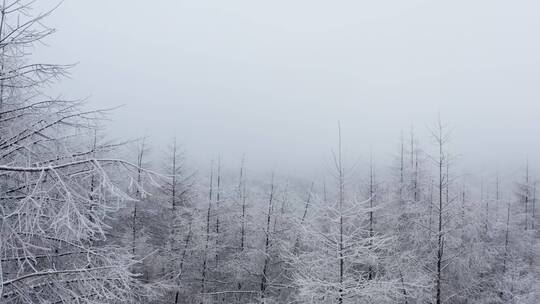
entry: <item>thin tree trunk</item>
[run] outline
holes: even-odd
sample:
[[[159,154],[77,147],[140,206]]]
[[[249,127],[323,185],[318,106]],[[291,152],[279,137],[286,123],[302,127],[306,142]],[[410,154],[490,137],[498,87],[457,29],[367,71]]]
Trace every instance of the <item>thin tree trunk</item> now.
[[[184,243],[184,247],[180,264],[179,268],[180,272],[181,273],[182,273],[185,260],[187,253],[188,246],[192,236],[192,225],[193,221],[191,218],[189,225],[188,231],[188,235],[187,235]]]
[[[415,154],[415,161],[414,172],[413,189],[413,193],[414,201],[417,202],[418,202],[419,198],[418,179],[419,178],[418,173],[419,175],[418,168],[418,154]]]
[[[530,191],[529,186],[529,166],[528,159],[526,164],[525,189],[525,229],[527,232],[528,228],[528,215],[529,211],[528,208]]]
[[[308,210],[312,194],[314,186],[314,182],[312,182],[308,193],[307,197],[303,214],[301,220],[300,224],[303,225],[307,217]],[[297,235],[293,251],[294,254],[297,254],[299,249],[300,243],[300,235]]]
[[[238,191],[239,198],[241,202],[241,222],[240,245],[240,252],[243,252],[245,248],[245,232],[246,210],[246,186],[244,178],[244,168],[245,156],[243,156],[241,161],[239,178]],[[239,278],[237,285],[238,290],[242,290],[242,283]]]
[[[461,237],[462,247],[464,243],[465,228],[466,222],[466,216],[465,218],[466,212],[466,205],[465,207],[466,201],[466,192],[464,184],[462,187],[461,200],[461,224],[460,222],[461,230]]]
[[[267,281],[269,259],[270,237],[270,233],[271,219],[273,207],[274,191],[274,173],[272,173],[270,191],[268,205],[267,222],[265,234],[266,235],[265,244],[265,250],[264,252],[265,256],[263,268],[261,276],[260,290],[261,294],[261,298],[264,298],[267,287]]]
[[[241,222],[240,245],[240,251],[242,252],[244,251],[245,233],[245,224],[246,198],[245,196],[246,192],[246,188],[245,183],[243,178],[244,164],[245,159],[246,158],[242,157],[240,169],[239,180],[238,189],[238,193],[241,203]]]
[[[279,218],[282,220],[283,217],[285,212],[285,206],[288,200],[288,188],[289,184],[288,180],[286,181],[285,190],[284,188],[283,195],[280,210]],[[275,216],[274,218],[273,231],[275,233],[277,232],[278,216]]]
[[[343,293],[344,271],[344,258],[343,219],[344,188],[344,175],[342,163],[342,148],[341,127],[339,122],[338,125],[338,153],[337,162],[339,189],[338,205],[340,217],[339,230],[339,290],[338,303],[341,304],[343,303]]]
[[[187,253],[187,251],[192,234],[192,224],[193,220],[191,219],[190,219],[188,231],[188,233],[185,240],[184,245],[183,251],[180,264],[179,267],[179,277],[178,279],[180,280],[183,273],[183,268],[185,260]],[[178,303],[179,293],[179,291],[176,291],[175,300],[175,304]]]
[[[507,205],[507,216],[506,223],[505,242],[505,248],[503,262],[503,274],[506,273],[507,267],[508,250],[509,236],[509,231],[510,211],[510,202],[508,202]]]
[[[206,225],[206,238],[202,271],[201,286],[201,293],[204,294],[205,292],[205,287],[207,272],[207,254],[209,245],[210,237],[210,225],[211,213],[213,185],[213,161],[211,164],[210,180],[209,191],[209,196],[207,212]],[[204,302],[201,299],[201,304]]]
[[[433,209],[433,193],[434,183],[433,178],[430,179],[429,196],[429,223],[428,227],[429,227],[428,233],[429,237],[429,240],[431,240],[432,229],[432,225],[433,219],[432,221]]]
[[[461,217],[461,226],[464,227],[465,225],[466,205],[465,207],[466,201],[466,192],[465,187],[464,185],[462,190],[461,205],[461,210],[462,208]]]
[[[174,138],[172,156],[173,157],[172,162],[172,185],[171,202],[173,213],[176,211],[176,192],[177,166],[176,161],[177,163],[177,143],[176,138]]]
[[[496,193],[495,201],[495,205],[496,211],[495,209],[495,214],[498,214],[498,210],[500,201],[500,179],[499,174],[497,171],[496,178],[496,188],[495,195]]]
[[[484,198],[484,181],[483,179],[481,184],[480,185],[480,189],[481,193],[480,195],[482,204],[485,201],[486,210],[485,215],[484,225],[486,236],[488,232],[489,218],[489,197]]]
[[[134,203],[132,218],[132,253],[135,257],[136,254],[137,240],[137,212],[138,202],[142,197],[139,189],[142,179],[142,172],[141,170],[143,163],[145,148],[145,142],[146,138],[143,136],[142,142],[138,156],[137,164],[138,166],[137,186],[136,193],[136,199],[137,199]]]
[[[531,225],[531,229],[533,230],[535,229],[534,224],[535,226],[535,211],[536,193],[536,183],[533,183],[533,187],[532,204],[532,212]]]
[[[442,125],[439,119],[439,132],[438,136],[439,152],[439,159],[438,163],[439,175],[439,199],[438,222],[438,240],[437,261],[436,284],[436,304],[441,304],[441,294],[442,272],[443,247],[444,245],[442,219],[443,221],[443,189],[445,182],[443,170],[445,159],[443,151],[443,142]],[[445,181],[448,182],[448,176]]]
[[[217,184],[216,205],[215,211],[216,215],[216,250],[215,261],[216,269],[219,265],[219,256],[220,238],[219,233],[220,235],[220,219],[219,215],[221,187],[221,159],[222,158],[218,157],[217,179]]]
[[[370,249],[372,249],[374,233],[374,226],[373,207],[375,198],[374,179],[374,173],[373,164],[372,153],[370,153],[370,174],[369,197],[370,201],[369,224],[369,245]],[[373,267],[370,263],[368,271],[368,280],[372,280],[374,275]]]
[[[404,177],[404,145],[403,130],[401,133],[401,142],[400,161],[400,167],[399,171],[400,171],[399,191],[399,202],[402,203],[403,203],[403,197]]]

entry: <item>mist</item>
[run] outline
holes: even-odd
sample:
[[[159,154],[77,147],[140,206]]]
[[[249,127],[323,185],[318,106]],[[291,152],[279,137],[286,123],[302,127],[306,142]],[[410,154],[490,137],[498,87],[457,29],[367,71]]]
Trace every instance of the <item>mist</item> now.
[[[452,147],[462,155],[460,163],[478,170],[493,163],[523,165],[527,157],[537,161],[538,143],[530,137],[538,129],[540,64],[540,43],[535,39],[540,22],[535,13],[540,7],[536,1],[454,1],[450,3],[425,1],[302,1],[261,2],[247,1],[65,1],[50,18],[50,25],[60,30],[45,42],[51,46],[39,50],[41,58],[60,63],[78,63],[70,79],[53,88],[67,97],[89,97],[90,106],[101,108],[125,105],[111,115],[111,134],[120,137],[151,136],[156,143],[163,143],[177,136],[193,161],[207,163],[218,155],[231,162],[237,162],[245,153],[252,168],[304,172],[326,160],[336,141],[337,120],[341,121],[345,142],[352,157],[365,159],[371,149],[382,160],[396,154],[401,132],[408,133],[412,126],[427,147],[431,143],[427,131],[439,116],[453,128]]]
[[[412,0],[352,1],[214,1],[86,1],[5,0],[0,3],[0,300],[7,304],[64,303],[69,304],[176,303],[209,304],[429,304],[510,303],[537,304],[540,291],[540,218],[538,214],[539,114],[540,3],[529,1],[464,1],[442,2]]]

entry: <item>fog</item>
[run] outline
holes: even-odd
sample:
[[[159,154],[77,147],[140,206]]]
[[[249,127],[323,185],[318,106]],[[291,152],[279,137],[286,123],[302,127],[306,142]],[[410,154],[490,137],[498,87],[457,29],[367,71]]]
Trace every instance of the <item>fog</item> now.
[[[89,98],[89,106],[98,108],[125,105],[112,114],[109,134],[121,138],[149,135],[156,144],[162,144],[176,134],[193,162],[206,163],[218,154],[235,165],[245,152],[250,167],[264,170],[301,171],[324,167],[336,142],[337,120],[341,121],[345,145],[352,159],[365,158],[372,148],[376,159],[387,159],[396,154],[401,131],[408,133],[412,125],[426,147],[430,144],[426,129],[440,116],[454,129],[451,149],[462,155],[461,163],[482,169],[488,163],[522,165],[528,155],[532,163],[540,161],[536,155],[539,147],[535,134],[539,127],[540,43],[537,38],[540,20],[537,16],[540,5],[535,1],[318,1],[312,0],[276,1],[132,1],[64,1],[47,23],[60,30],[46,41],[50,46],[36,52],[46,60],[62,63],[77,62],[70,79],[51,89],[66,97]]]
[[[540,54],[540,1],[422,1],[418,0],[336,1],[301,0],[77,1],[1,0],[0,5],[0,303],[135,303],[276,304],[431,303],[436,304],[499,303],[537,304],[540,291],[539,144]]]

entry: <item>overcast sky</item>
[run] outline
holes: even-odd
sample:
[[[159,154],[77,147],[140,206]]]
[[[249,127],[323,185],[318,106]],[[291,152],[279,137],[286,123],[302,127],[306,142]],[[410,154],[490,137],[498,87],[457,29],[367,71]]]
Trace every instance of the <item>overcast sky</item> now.
[[[390,0],[362,1],[274,0],[270,1],[206,0],[178,1],[99,0],[87,1],[66,0],[47,23],[59,29],[48,41],[49,47],[40,51],[40,57],[57,62],[79,62],[71,78],[56,88],[67,97],[91,97],[90,106],[103,107],[126,104],[112,116],[111,134],[117,137],[134,137],[148,134],[160,142],[176,134],[194,161],[205,162],[218,153],[235,165],[244,152],[253,167],[293,170],[326,165],[330,149],[336,145],[336,121],[341,120],[347,150],[352,158],[368,156],[371,145],[378,159],[385,160],[396,152],[400,131],[414,125],[420,136],[426,138],[426,125],[433,124],[439,113],[454,128],[453,147],[465,158],[463,162],[482,166],[490,164],[523,163],[527,155],[538,162],[540,119],[540,22],[538,1],[457,0],[453,1]]]

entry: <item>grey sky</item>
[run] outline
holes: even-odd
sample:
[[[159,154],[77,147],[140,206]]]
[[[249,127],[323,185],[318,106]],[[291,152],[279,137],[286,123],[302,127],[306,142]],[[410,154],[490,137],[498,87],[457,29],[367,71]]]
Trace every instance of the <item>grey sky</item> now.
[[[534,161],[538,147],[540,80],[539,3],[535,1],[421,1],[417,0],[341,1],[291,0],[256,1],[218,0],[169,1],[104,0],[84,1],[66,0],[48,22],[60,31],[48,41],[51,46],[39,55],[57,62],[80,62],[70,79],[57,88],[67,96],[83,97],[91,95],[91,104],[100,107],[122,104],[127,106],[113,114],[112,135],[134,137],[147,133],[161,142],[176,133],[193,159],[201,163],[220,152],[226,160],[236,163],[244,151],[253,166],[263,168],[304,169],[327,161],[329,150],[335,145],[336,121],[341,120],[348,148],[351,154],[368,155],[370,146],[385,158],[395,151],[401,129],[408,129],[412,122],[424,138],[426,125],[436,120],[438,111],[454,128],[454,148],[471,162],[476,160],[479,165],[516,159],[522,162],[528,153]]]

